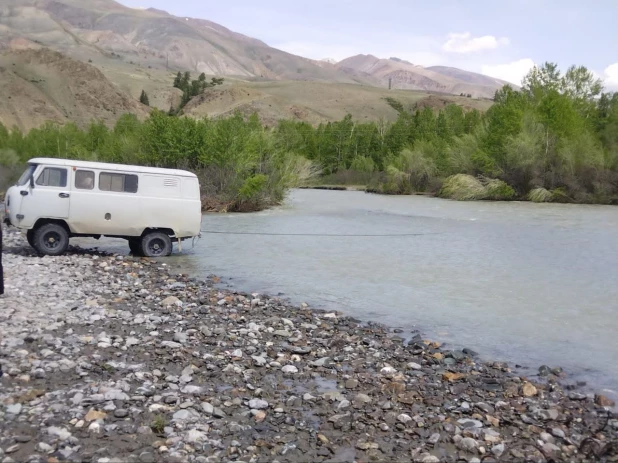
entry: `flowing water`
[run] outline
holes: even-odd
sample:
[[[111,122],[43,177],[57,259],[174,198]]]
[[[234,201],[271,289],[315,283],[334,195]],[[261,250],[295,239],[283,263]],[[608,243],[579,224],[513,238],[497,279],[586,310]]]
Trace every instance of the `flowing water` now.
[[[201,228],[221,234],[205,233],[195,246],[168,260],[196,276],[219,275],[225,283],[244,291],[283,295],[295,303],[306,302],[315,307],[340,310],[363,320],[374,320],[407,330],[418,329],[428,337],[478,351],[483,357],[519,363],[532,375],[541,364],[564,367],[571,379],[582,378],[602,389],[618,390],[618,207],[606,206],[539,204],[512,202],[458,202],[419,196],[382,196],[358,192],[294,190],[284,206],[255,214],[205,214]],[[339,235],[400,235],[396,236],[343,236]]]

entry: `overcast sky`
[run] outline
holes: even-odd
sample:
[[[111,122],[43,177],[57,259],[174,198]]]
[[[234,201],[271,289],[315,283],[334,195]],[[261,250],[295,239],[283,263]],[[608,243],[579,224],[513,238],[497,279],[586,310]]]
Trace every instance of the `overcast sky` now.
[[[349,0],[239,0],[215,1],[193,0],[120,0],[123,4],[133,7],[155,7],[176,15],[209,19],[237,32],[260,39],[273,47],[314,59],[332,58],[338,60],[357,54],[372,54],[382,58],[397,57],[425,66],[446,65],[486,74],[518,84],[532,65],[548,61],[557,62],[563,70],[572,64],[584,65],[605,79],[608,86],[618,88],[618,0]]]

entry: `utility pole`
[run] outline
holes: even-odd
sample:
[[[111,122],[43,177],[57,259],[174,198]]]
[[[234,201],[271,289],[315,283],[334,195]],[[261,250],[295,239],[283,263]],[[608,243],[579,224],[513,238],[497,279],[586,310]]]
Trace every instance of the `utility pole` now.
[[[392,86],[392,78],[389,78],[389,90],[391,90]]]

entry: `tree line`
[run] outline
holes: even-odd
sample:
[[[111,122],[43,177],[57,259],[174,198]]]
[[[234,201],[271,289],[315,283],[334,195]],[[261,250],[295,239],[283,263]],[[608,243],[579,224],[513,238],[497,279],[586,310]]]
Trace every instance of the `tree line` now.
[[[21,166],[32,156],[50,156],[191,169],[200,174],[207,205],[214,209],[255,210],[279,203],[289,188],[310,182],[335,183],[364,183],[372,191],[391,194],[427,192],[458,199],[529,199],[537,201],[557,201],[618,203],[618,94],[604,92],[601,83],[584,67],[571,67],[563,75],[553,63],[545,63],[525,76],[520,92],[506,86],[496,92],[493,105],[484,113],[450,104],[438,112],[429,108],[407,111],[398,104],[399,117],[393,122],[358,122],[348,115],[341,120],[313,126],[307,122],[282,120],[274,127],[264,127],[255,114],[247,118],[239,114],[219,119],[179,117],[154,109],[144,122],[133,115],[123,115],[111,129],[96,121],[83,130],[73,123],[59,125],[50,123],[25,133],[0,126],[0,163],[6,167]],[[188,75],[180,75],[182,88],[194,88]]]

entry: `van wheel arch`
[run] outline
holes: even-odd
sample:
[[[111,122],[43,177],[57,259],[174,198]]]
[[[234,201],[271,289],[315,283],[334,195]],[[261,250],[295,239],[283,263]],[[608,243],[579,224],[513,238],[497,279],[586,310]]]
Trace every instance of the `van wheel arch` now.
[[[142,232],[141,237],[142,238],[143,238],[147,235],[153,233],[158,232],[166,234],[171,237],[175,236],[175,232],[171,229],[167,228],[158,228],[152,227],[154,228],[147,228]]]
[[[39,228],[47,224],[54,224],[62,226],[66,231],[70,238],[71,235],[72,237],[72,233],[68,225],[64,220],[58,219],[51,219],[41,218],[40,220],[39,218],[31,229],[33,233]]]

